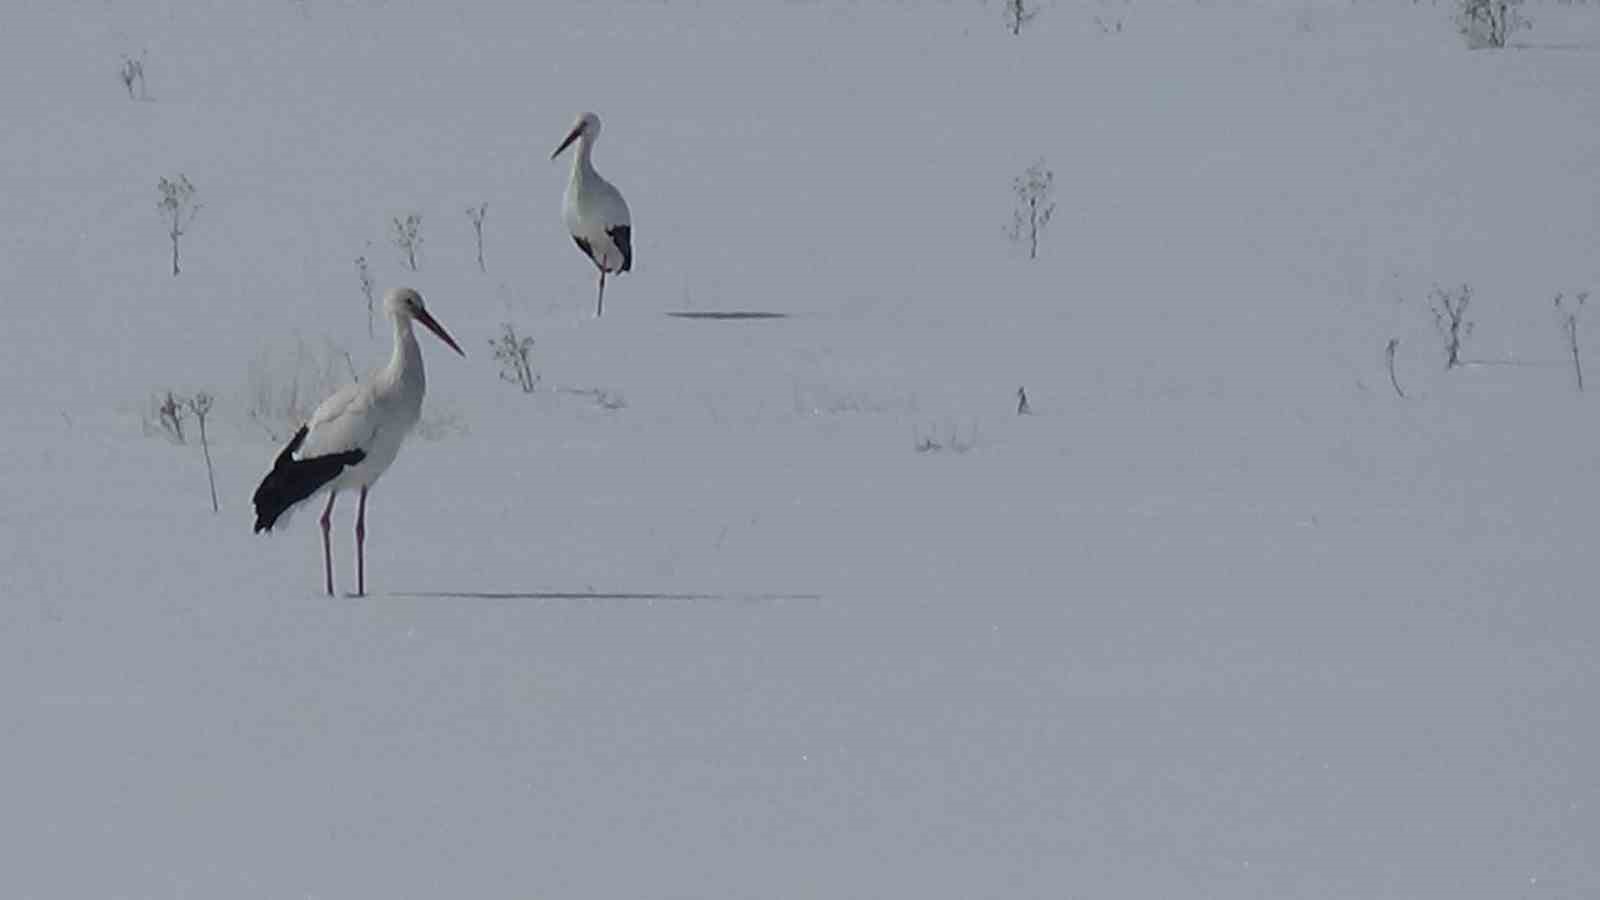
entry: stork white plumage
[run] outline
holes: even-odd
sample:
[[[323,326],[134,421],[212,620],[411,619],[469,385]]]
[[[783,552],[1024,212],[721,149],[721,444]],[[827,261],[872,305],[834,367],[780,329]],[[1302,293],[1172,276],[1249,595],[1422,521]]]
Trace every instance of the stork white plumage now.
[[[282,515],[322,491],[328,491],[328,501],[321,517],[327,594],[333,595],[330,529],[333,505],[340,490],[360,488],[355,529],[357,556],[357,596],[365,595],[364,568],[365,508],[368,491],[396,459],[403,440],[419,420],[426,382],[421,352],[411,324],[419,321],[464,358],[464,352],[425,308],[421,295],[411,288],[395,288],[384,294],[384,310],[393,322],[395,342],[390,362],[366,381],[345,386],[323,401],[278,455],[272,468],[255,491],[256,533],[272,529]]]
[[[600,118],[590,111],[580,115],[564,140],[551,155],[552,161],[576,141],[577,146],[570,179],[563,198],[563,215],[565,223],[575,242],[600,271],[596,316],[602,316],[604,291],[607,273],[630,271],[632,259],[630,214],[626,203],[619,190],[595,171],[591,159],[592,148],[601,130]]]

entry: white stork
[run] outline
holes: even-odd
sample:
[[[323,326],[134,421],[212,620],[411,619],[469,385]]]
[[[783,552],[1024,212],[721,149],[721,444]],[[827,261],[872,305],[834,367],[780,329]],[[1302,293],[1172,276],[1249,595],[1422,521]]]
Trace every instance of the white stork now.
[[[427,310],[418,291],[399,287],[385,293],[384,308],[394,325],[395,346],[389,363],[366,381],[345,386],[323,401],[278,455],[273,467],[254,492],[255,532],[270,531],[282,515],[319,492],[328,491],[328,501],[320,520],[322,529],[327,593],[333,595],[330,520],[335,498],[341,490],[359,488],[359,503],[355,527],[357,554],[357,596],[364,595],[364,517],[368,491],[395,460],[405,436],[419,420],[426,384],[421,352],[411,322],[420,322],[464,358],[464,352]]]
[[[576,244],[599,269],[599,290],[596,317],[603,315],[603,297],[607,273],[630,271],[632,259],[630,214],[626,203],[618,189],[598,174],[591,163],[592,148],[601,131],[601,121],[595,113],[587,112],[579,116],[568,135],[552,154],[552,161],[576,141],[577,147],[570,179],[563,198],[564,221]]]

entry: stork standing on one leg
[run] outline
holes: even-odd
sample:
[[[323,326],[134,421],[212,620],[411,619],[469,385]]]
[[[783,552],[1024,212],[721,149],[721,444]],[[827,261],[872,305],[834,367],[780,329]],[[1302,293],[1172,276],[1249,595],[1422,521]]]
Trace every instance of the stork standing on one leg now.
[[[602,316],[605,284],[607,273],[630,271],[632,259],[630,214],[626,203],[618,189],[598,174],[591,163],[592,148],[601,130],[600,118],[590,111],[579,116],[571,130],[551,156],[554,161],[570,144],[577,143],[571,176],[563,198],[564,221],[576,244],[600,270],[596,317]]]
[[[264,478],[252,497],[256,513],[255,532],[270,531],[282,515],[320,492],[328,491],[328,501],[321,517],[327,594],[333,596],[330,521],[335,499],[341,490],[359,488],[359,502],[355,528],[357,555],[357,596],[365,595],[364,567],[365,509],[368,490],[396,459],[402,442],[419,419],[426,386],[422,355],[411,324],[419,321],[464,358],[461,348],[428,312],[418,291],[401,287],[385,293],[384,308],[394,325],[395,347],[389,363],[364,382],[348,385],[324,400],[278,455],[272,469]]]

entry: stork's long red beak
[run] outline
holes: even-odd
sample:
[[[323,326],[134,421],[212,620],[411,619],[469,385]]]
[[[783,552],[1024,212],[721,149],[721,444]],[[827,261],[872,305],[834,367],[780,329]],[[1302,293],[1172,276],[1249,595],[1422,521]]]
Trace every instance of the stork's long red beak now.
[[[551,155],[551,160],[555,159],[569,146],[579,137],[583,130],[581,123],[572,129],[563,141]]]
[[[415,319],[426,327],[460,355],[464,358],[465,353],[452,337],[446,332],[442,325],[425,310],[416,313]]]

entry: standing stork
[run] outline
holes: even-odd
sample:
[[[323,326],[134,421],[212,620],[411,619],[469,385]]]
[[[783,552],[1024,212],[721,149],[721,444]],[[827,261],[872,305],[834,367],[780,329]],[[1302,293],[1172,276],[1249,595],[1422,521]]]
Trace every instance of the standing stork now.
[[[384,308],[394,325],[395,346],[389,363],[366,381],[345,386],[323,401],[278,455],[273,466],[254,493],[255,532],[270,531],[282,515],[322,491],[328,491],[328,501],[320,519],[325,562],[325,584],[328,595],[333,596],[330,523],[334,502],[340,490],[360,488],[355,530],[357,554],[357,596],[365,595],[364,570],[365,509],[368,491],[396,459],[403,440],[419,419],[426,386],[422,355],[411,324],[418,321],[464,358],[464,352],[425,308],[421,295],[411,288],[395,288],[385,293]]]
[[[607,273],[630,271],[632,259],[630,213],[620,191],[596,172],[591,161],[592,148],[601,131],[601,121],[595,113],[587,112],[580,115],[564,140],[551,155],[553,161],[571,144],[578,143],[570,179],[563,198],[563,220],[577,245],[599,269],[599,289],[596,316],[603,315],[603,297]]]

